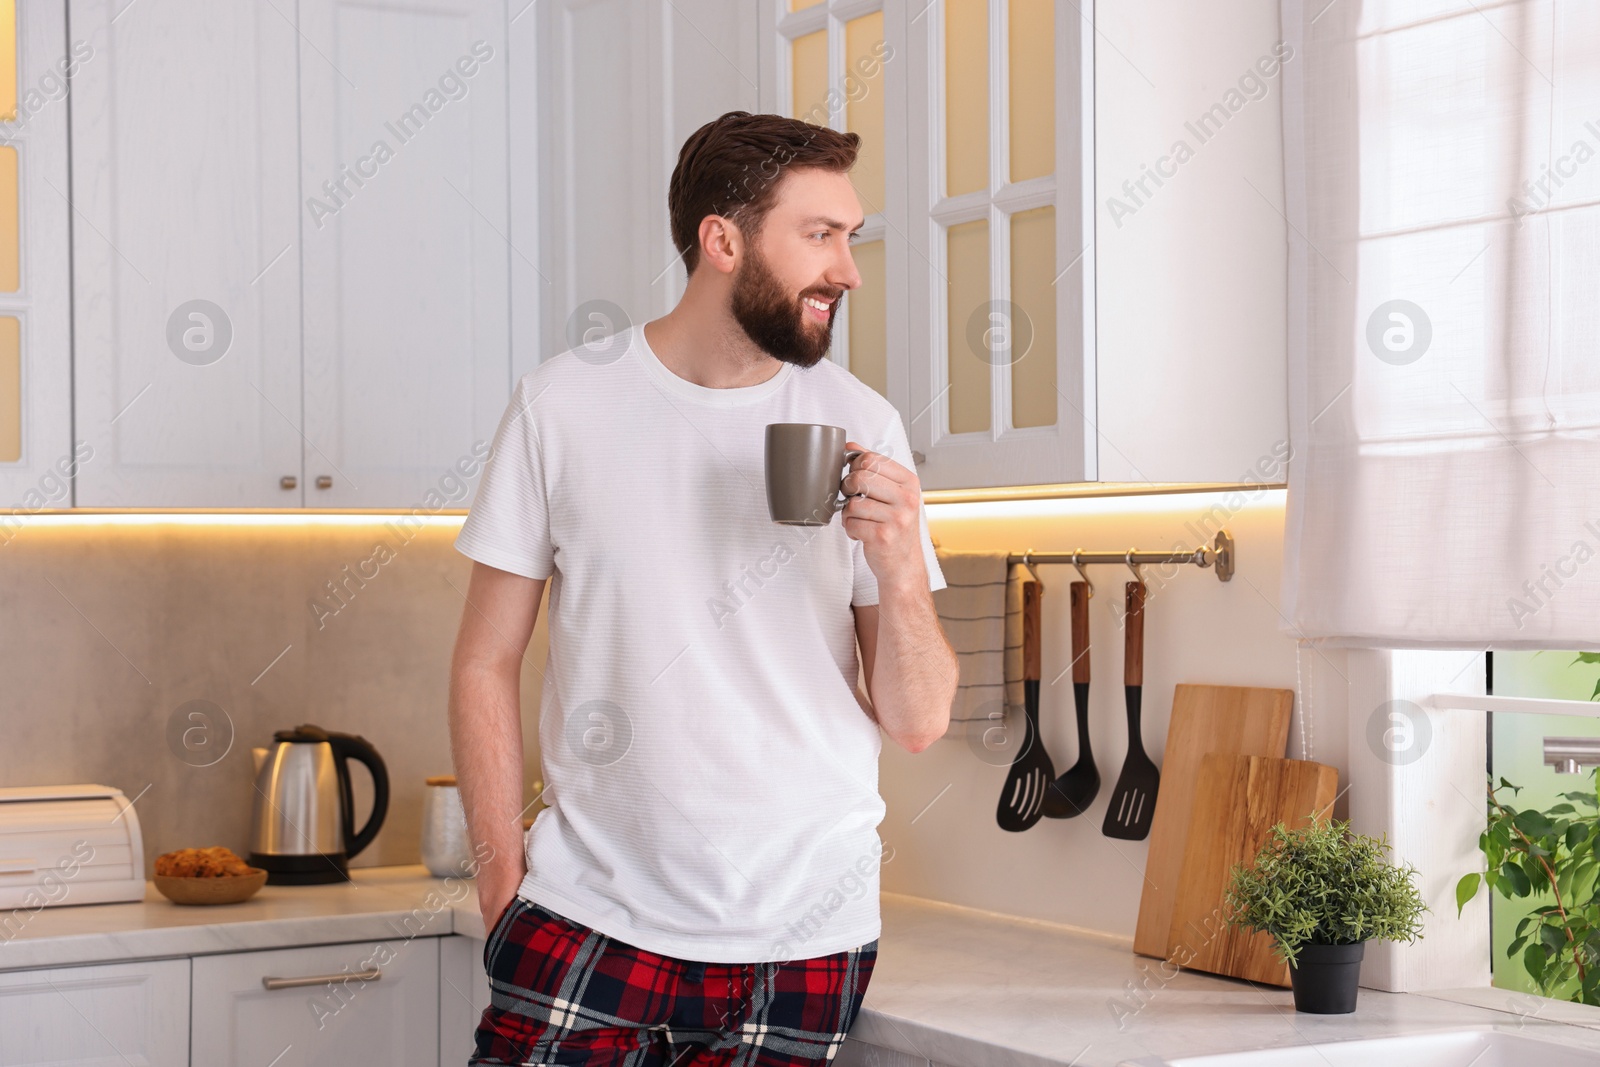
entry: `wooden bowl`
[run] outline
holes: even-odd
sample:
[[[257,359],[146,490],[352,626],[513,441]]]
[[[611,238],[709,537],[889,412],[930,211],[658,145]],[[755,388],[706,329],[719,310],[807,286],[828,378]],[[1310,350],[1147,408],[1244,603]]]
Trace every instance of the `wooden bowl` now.
[[[155,875],[153,881],[158,891],[174,903],[182,905],[214,905],[240,903],[252,896],[266,883],[268,873],[265,869],[251,868],[252,873],[245,875],[210,877]]]

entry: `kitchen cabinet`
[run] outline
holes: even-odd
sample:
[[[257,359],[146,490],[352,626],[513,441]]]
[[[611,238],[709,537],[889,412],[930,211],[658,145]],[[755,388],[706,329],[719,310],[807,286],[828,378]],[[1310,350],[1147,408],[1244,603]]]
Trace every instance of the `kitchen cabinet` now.
[[[1278,68],[1276,8],[1230,2],[1226,19],[1204,5],[1153,8],[1125,0],[993,0],[983,3],[820,0],[806,5],[761,4],[762,108],[863,134],[855,176],[867,223],[854,247],[864,286],[847,297],[835,326],[835,359],[891,400],[903,416],[925,490],[1066,482],[1228,482],[1283,479],[1286,447],[1285,246],[1281,213],[1270,202],[1284,187],[1277,86],[1251,72]],[[1220,101],[1228,127],[1173,176],[1173,142]],[[1110,17],[1120,30],[1094,33]]]
[[[189,1063],[190,960],[176,959],[109,965],[82,966],[0,973],[0,1061],[9,1067],[134,1064],[150,1067],[187,1067]]]
[[[1108,481],[1284,481],[1288,438],[1287,391],[1287,224],[1281,106],[1286,72],[1302,61],[1284,40],[1277,5],[1231,0],[1210,4],[1149,4],[1139,0],[1097,0],[1094,16],[1100,42],[1117,41],[1117,52],[1101,48],[1095,71],[1095,188],[1099,190],[1096,233],[1099,478]],[[1335,404],[1328,418],[1347,417]]]
[[[1087,481],[1097,478],[1094,409],[1093,259],[1084,253],[1092,243],[1092,49],[1087,21],[1068,0],[929,5],[828,0],[792,12],[763,4],[764,107],[863,136],[854,179],[868,222],[853,247],[864,285],[850,294],[835,328],[835,356],[900,410],[924,489]]]
[[[77,73],[87,54],[81,42],[68,49],[62,0],[36,0],[15,6],[17,107],[10,121],[0,121],[0,508],[0,545],[11,538],[15,525],[14,514],[70,505],[71,478],[81,458],[74,454],[71,421],[69,223],[66,77]]]
[[[375,1063],[432,1067],[439,1062],[439,938],[416,938],[204,956],[193,959],[192,1064],[210,1067],[256,1067],[269,1062],[281,1067]]]
[[[76,426],[95,454],[77,473],[75,501],[79,506],[298,506],[301,502],[300,207],[296,80],[299,37],[272,0],[157,0],[128,7],[119,0],[70,0],[70,25],[94,51],[73,82],[72,164]]]
[[[507,71],[504,4],[485,0],[435,0],[422,7],[406,0],[304,0],[299,4],[301,183],[307,202],[302,224],[305,398],[303,466],[306,504],[313,507],[424,506],[429,489],[449,490],[463,481],[458,462],[477,472],[507,400],[511,380],[509,355]],[[466,506],[459,496],[445,506]]]
[[[95,52],[74,83],[72,138],[77,431],[96,452],[77,474],[78,506],[458,508],[464,506],[511,386],[509,327],[508,121],[506,11],[496,0],[444,0],[428,5],[310,0],[287,8],[271,0],[215,4],[196,0],[70,0],[71,26]]]
[[[439,1067],[453,1067],[466,1061],[474,1046],[474,1035],[483,1011],[490,1003],[490,990],[482,956],[486,947],[485,941],[461,935],[450,935],[439,939],[440,966],[439,1041]]]

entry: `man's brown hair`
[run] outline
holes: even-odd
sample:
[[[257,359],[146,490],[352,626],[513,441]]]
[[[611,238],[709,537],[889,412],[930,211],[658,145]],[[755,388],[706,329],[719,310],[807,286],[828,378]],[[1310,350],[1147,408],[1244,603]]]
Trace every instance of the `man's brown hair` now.
[[[685,141],[670,181],[668,199],[672,236],[691,275],[699,262],[699,225],[707,215],[721,215],[735,222],[746,239],[753,242],[776,199],[776,186],[790,168],[811,167],[847,173],[856,161],[861,136],[777,115],[731,111],[702,126]]]

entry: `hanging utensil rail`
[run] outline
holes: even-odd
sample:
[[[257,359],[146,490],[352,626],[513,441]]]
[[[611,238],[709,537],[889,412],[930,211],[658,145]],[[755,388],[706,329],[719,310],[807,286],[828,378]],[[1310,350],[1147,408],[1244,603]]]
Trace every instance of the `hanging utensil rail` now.
[[[1231,580],[1235,567],[1235,541],[1225,529],[1217,532],[1211,545],[1198,547],[1188,551],[1148,551],[1133,549],[1118,551],[1033,552],[1013,553],[1007,558],[1010,563],[1035,564],[1045,563],[1082,565],[1099,564],[1146,565],[1159,564],[1183,564],[1214,568],[1218,580],[1225,582]]]

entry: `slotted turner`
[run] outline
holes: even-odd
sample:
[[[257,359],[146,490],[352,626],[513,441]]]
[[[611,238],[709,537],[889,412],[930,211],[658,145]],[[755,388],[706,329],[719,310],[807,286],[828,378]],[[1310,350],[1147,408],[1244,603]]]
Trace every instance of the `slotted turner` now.
[[[1155,798],[1159,784],[1159,771],[1146,753],[1142,744],[1141,727],[1145,585],[1138,581],[1126,583],[1125,642],[1125,687],[1128,728],[1128,752],[1109,802],[1102,830],[1106,837],[1141,841],[1149,834],[1155,807]]]
[[[1042,586],[1037,582],[1025,582],[1023,586],[1023,667],[1026,734],[1005,780],[997,809],[997,822],[1002,830],[1017,832],[1027,830],[1040,819],[1045,790],[1055,779],[1054,768],[1042,742],[1039,724],[1039,710],[1041,667],[1041,643],[1040,630]]]

